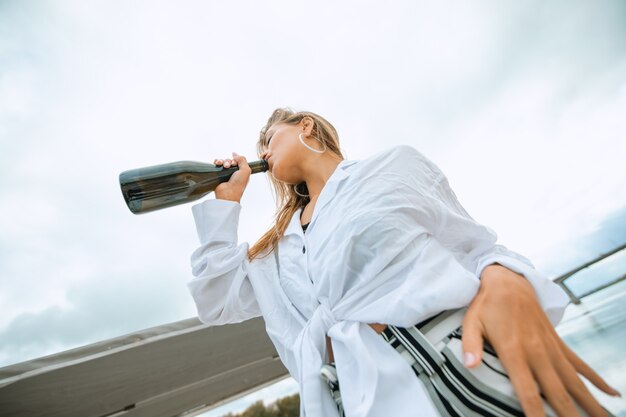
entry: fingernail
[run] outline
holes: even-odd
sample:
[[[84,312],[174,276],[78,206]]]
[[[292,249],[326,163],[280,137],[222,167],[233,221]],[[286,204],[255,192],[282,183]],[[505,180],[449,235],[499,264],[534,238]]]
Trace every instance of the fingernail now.
[[[613,391],[613,395],[616,396],[620,397],[621,399],[622,395],[619,391],[614,388],[610,386],[611,390]]]
[[[464,355],[464,364],[467,368],[467,366],[471,366],[474,363],[475,359],[475,355],[469,352],[466,352]]]

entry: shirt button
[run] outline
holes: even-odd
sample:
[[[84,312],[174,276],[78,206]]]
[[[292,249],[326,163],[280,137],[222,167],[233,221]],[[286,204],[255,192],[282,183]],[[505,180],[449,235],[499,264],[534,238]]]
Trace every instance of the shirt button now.
[[[306,251],[305,246],[303,246],[302,251],[303,255]]]

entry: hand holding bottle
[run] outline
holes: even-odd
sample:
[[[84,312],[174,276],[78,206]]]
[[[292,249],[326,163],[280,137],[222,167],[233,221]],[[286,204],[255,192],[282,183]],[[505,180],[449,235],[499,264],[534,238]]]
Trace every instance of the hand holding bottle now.
[[[145,213],[193,201],[198,199],[215,190],[217,198],[239,202],[249,180],[250,174],[261,173],[269,171],[269,163],[264,159],[253,161],[249,164],[245,158],[233,152],[234,159],[215,159],[213,164],[194,161],[180,161],[128,170],[121,173],[119,177],[120,186],[125,202],[132,213],[137,214]]]
[[[232,166],[239,166],[239,169],[234,173],[232,175],[229,180],[218,185],[215,189],[215,196],[217,199],[221,199],[239,202],[249,181],[252,171],[247,162],[246,158],[243,156],[233,152],[233,159],[215,159],[213,163],[217,166],[223,165],[224,168],[229,168]]]

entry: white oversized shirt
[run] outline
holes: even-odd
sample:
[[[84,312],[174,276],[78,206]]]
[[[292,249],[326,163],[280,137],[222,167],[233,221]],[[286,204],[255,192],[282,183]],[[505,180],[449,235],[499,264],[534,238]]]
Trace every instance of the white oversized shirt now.
[[[437,415],[423,387],[406,361],[366,323],[380,323],[409,327],[441,311],[467,306],[477,293],[481,272],[488,265],[498,263],[526,277],[533,286],[540,303],[554,325],[559,321],[569,300],[560,288],[537,270],[527,258],[496,243],[497,235],[493,230],[475,221],[460,205],[445,176],[436,165],[411,146],[399,145],[363,160],[342,160],[320,192],[306,235],[301,228],[300,208],[294,214],[276,250],[265,258],[247,260],[248,242],[238,243],[237,232],[241,204],[212,198],[195,205],[192,209],[201,246],[190,256],[194,278],[187,283],[202,322],[217,325],[239,322],[262,315],[269,335],[291,376],[300,383],[301,417],[331,417],[339,414],[319,371],[327,357],[325,335],[330,337],[347,417],[420,416]]]

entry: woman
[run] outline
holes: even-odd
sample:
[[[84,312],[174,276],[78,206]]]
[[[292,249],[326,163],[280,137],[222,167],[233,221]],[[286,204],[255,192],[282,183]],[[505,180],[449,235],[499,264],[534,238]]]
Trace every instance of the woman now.
[[[336,129],[316,113],[276,109],[260,132],[258,155],[269,162],[270,179],[279,197],[275,225],[250,249],[248,243],[236,243],[240,202],[251,172],[245,157],[233,153],[233,159],[213,161],[218,165],[240,167],[229,180],[216,188],[215,197],[192,207],[201,246],[191,256],[194,278],[188,284],[202,322],[216,325],[237,322],[263,315],[268,333],[287,369],[300,385],[301,417],[355,416],[518,415],[577,415],[583,410],[593,416],[608,415],[587,390],[577,373],[581,373],[604,392],[618,395],[559,339],[552,326],[560,320],[568,300],[560,288],[536,271],[528,259],[495,243],[497,236],[492,230],[474,221],[460,205],[439,168],[409,145],[397,146],[361,161],[347,161],[341,154]]]

